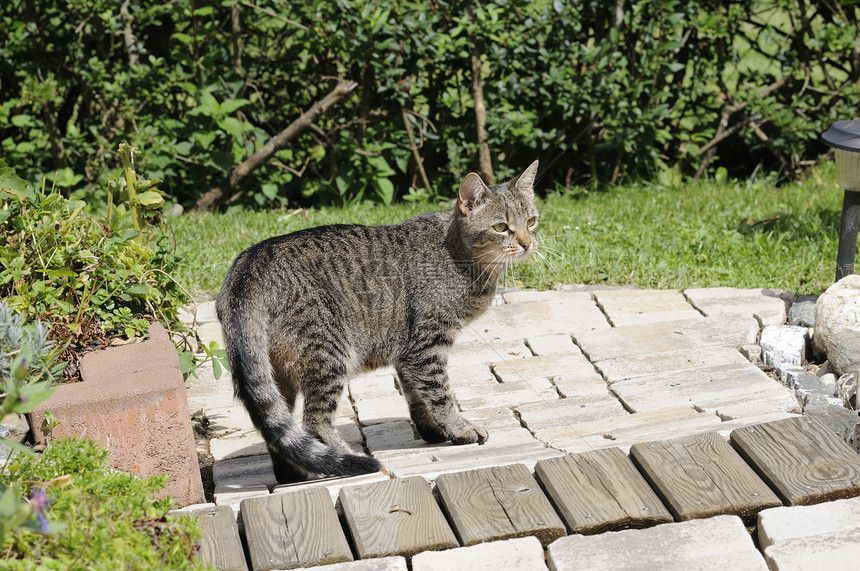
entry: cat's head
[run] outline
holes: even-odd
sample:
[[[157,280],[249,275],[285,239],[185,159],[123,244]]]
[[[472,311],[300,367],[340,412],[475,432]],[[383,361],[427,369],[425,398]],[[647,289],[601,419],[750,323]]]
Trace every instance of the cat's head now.
[[[478,174],[472,172],[466,176],[459,187],[458,209],[463,236],[470,245],[478,261],[484,266],[522,261],[537,249],[536,235],[539,227],[539,216],[534,203],[534,183],[539,161],[535,161],[519,175],[511,180],[491,188],[486,185]]]

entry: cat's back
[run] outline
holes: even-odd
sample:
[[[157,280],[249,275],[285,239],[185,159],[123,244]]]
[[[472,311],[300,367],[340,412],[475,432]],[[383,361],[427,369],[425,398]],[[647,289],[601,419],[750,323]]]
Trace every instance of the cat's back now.
[[[251,285],[270,288],[280,281],[287,279],[292,282],[302,279],[313,280],[316,287],[329,283],[342,283],[344,279],[362,275],[399,273],[402,265],[440,254],[450,220],[450,212],[430,212],[393,225],[373,226],[346,224],[327,225],[309,228],[267,239],[248,248],[237,257],[228,273],[225,283],[227,289],[245,289]]]

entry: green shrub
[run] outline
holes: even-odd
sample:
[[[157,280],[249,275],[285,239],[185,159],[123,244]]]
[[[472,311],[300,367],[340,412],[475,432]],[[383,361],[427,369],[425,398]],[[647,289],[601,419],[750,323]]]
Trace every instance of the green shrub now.
[[[49,172],[54,183],[94,206],[106,200],[106,181],[121,170],[112,150],[124,139],[145,151],[147,172],[165,180],[165,189],[177,201],[189,205],[327,93],[334,77],[359,82],[359,87],[332,112],[245,179],[235,193],[235,201],[251,205],[344,203],[361,197],[388,203],[392,198],[430,195],[418,169],[422,165],[436,194],[448,196],[464,173],[478,165],[475,102],[472,87],[472,47],[479,46],[488,144],[498,179],[540,157],[542,176],[562,187],[659,176],[669,167],[687,175],[722,169],[733,177],[746,178],[763,171],[793,177],[813,165],[824,149],[817,137],[834,119],[860,116],[860,58],[845,56],[856,50],[860,3],[811,0],[807,2],[726,0],[596,2],[592,0],[526,0],[373,2],[316,0],[194,3],[189,0],[119,3],[108,0],[68,0],[64,2],[0,2],[0,86],[0,151],[31,182]]]
[[[201,536],[197,520],[188,516],[165,516],[173,501],[168,498],[159,499],[154,496],[164,485],[167,475],[145,479],[107,467],[107,452],[93,441],[80,438],[56,440],[40,455],[19,458],[19,462],[9,466],[9,473],[0,473],[0,486],[25,490],[41,525],[56,524],[53,531],[23,529],[12,532],[0,544],[0,565],[5,569],[186,569],[204,567],[194,560],[195,541]]]
[[[105,220],[85,212],[83,202],[65,199],[59,192],[29,186],[15,176],[14,170],[0,161],[0,204],[4,205],[0,219],[0,265],[4,269],[0,278],[0,295],[13,309],[48,322],[57,336],[61,329],[68,330],[70,337],[97,337],[100,328],[109,335],[121,333],[131,337],[145,333],[149,327],[146,317],[163,319],[168,324],[177,322],[177,309],[186,299],[186,295],[170,276],[177,262],[168,238],[154,235],[148,242],[141,239],[141,232],[121,222],[108,225]]]
[[[146,334],[150,321],[160,321],[169,331],[182,333],[186,329],[178,318],[178,310],[190,297],[172,276],[180,261],[169,238],[153,224],[145,224],[148,212],[161,204],[160,194],[152,188],[155,181],[139,180],[133,166],[131,146],[121,145],[120,150],[125,167],[123,176],[111,182],[106,213],[87,212],[83,201],[66,199],[59,191],[34,188],[16,175],[15,170],[0,161],[0,295],[13,309],[26,315],[29,320],[40,319],[50,327],[51,337],[77,353],[94,343],[105,342],[107,337],[121,335],[131,338]],[[175,335],[184,375],[193,374],[200,360],[186,349],[183,335]],[[204,347],[208,359],[222,357],[217,347]]]

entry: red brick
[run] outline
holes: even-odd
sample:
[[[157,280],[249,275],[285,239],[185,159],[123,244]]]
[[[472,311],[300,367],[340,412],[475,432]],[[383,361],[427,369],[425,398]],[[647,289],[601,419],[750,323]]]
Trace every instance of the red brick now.
[[[148,341],[85,354],[81,361],[82,383],[59,385],[52,398],[31,413],[31,424],[35,427],[43,426],[45,410],[50,411],[59,423],[52,432],[51,439],[76,434],[98,441],[108,448],[111,466],[144,477],[165,473],[171,476],[163,493],[172,497],[182,506],[202,502],[204,497],[184,384],[176,351],[164,328],[158,324],[152,324]],[[34,431],[36,443],[45,443],[48,435],[38,428]]]

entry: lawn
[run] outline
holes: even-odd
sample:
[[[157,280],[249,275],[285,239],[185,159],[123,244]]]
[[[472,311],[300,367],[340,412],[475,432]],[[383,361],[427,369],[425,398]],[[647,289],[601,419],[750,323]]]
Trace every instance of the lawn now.
[[[655,184],[620,186],[610,190],[550,195],[540,199],[541,227],[539,238],[541,256],[514,267],[507,276],[506,285],[545,289],[561,283],[628,285],[653,288],[676,288],[725,286],[745,288],[778,288],[797,293],[821,293],[833,280],[843,191],[836,184],[829,164],[824,166],[802,182],[779,186],[767,181],[659,185]],[[338,208],[219,213],[192,213],[168,220],[167,231],[173,234],[183,263],[174,277],[194,294],[216,294],[233,258],[245,248],[265,238],[316,225],[336,223],[384,224],[395,223],[422,212],[453,207],[451,200],[443,204],[419,203],[398,204],[388,207],[368,203]],[[552,186],[538,180],[538,188]]]

